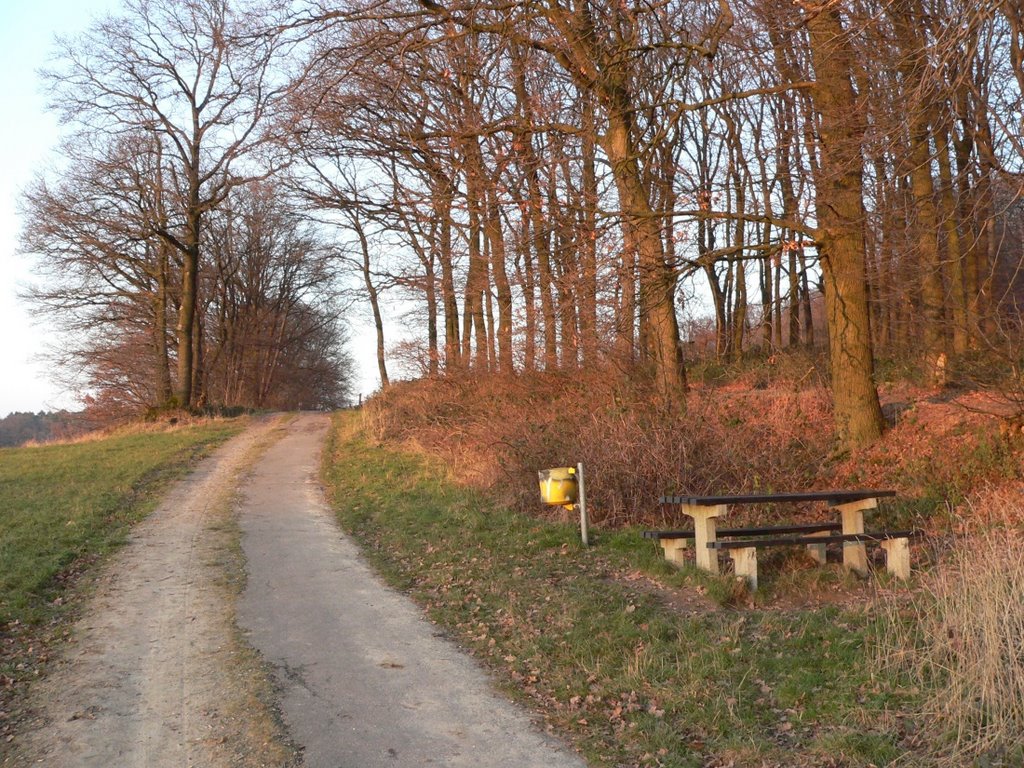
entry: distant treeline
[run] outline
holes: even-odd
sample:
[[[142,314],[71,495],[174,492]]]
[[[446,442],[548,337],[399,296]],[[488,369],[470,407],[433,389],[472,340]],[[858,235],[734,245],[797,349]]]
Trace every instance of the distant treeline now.
[[[41,442],[70,437],[88,430],[82,420],[80,413],[63,411],[49,413],[13,412],[0,420],[0,447],[19,446],[31,441]]]

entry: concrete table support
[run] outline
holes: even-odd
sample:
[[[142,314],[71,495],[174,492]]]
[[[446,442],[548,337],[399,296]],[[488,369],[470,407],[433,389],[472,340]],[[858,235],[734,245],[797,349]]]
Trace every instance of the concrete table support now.
[[[719,568],[717,551],[708,547],[708,543],[717,541],[717,518],[726,514],[728,508],[726,505],[706,506],[689,505],[683,504],[680,510],[694,519],[694,536],[695,558],[697,567],[707,572],[718,574]]]
[[[827,561],[827,551],[825,542],[820,544],[808,544],[806,548],[809,555],[812,559],[820,565],[825,565]],[[822,531],[808,534],[813,537],[829,536],[830,531]]]
[[[864,534],[864,510],[877,508],[877,498],[868,498],[848,503],[833,505],[840,511],[843,527],[842,534]],[[861,542],[845,542],[843,546],[843,559],[844,567],[862,576],[868,576],[868,564],[865,544]]]

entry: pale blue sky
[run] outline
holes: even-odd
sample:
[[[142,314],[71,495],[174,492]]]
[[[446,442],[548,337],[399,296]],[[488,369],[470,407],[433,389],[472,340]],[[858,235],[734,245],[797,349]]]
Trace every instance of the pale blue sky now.
[[[32,277],[26,259],[16,254],[19,225],[17,214],[17,196],[38,169],[44,166],[52,147],[58,142],[57,121],[45,112],[45,100],[36,72],[52,53],[54,35],[71,34],[85,28],[93,17],[114,6],[113,0],[30,0],[26,2],[5,2],[0,5],[0,175],[0,268],[5,278],[0,287],[0,418],[12,411],[35,411],[76,405],[73,400],[60,392],[47,376],[45,364],[33,359],[49,336],[46,329],[34,322],[16,294]]]
[[[72,35],[86,29],[93,18],[118,8],[119,0],[32,0],[16,2],[0,0],[0,270],[4,277],[0,285],[0,418],[14,411],[34,411],[78,407],[74,398],[60,390],[48,375],[46,362],[36,359],[39,352],[54,337],[48,329],[32,318],[17,293],[33,280],[28,258],[17,255],[19,224],[17,212],[19,192],[29,183],[35,173],[46,166],[59,137],[57,120],[45,110],[45,97],[36,71],[52,56],[54,35]],[[362,369],[357,377],[357,390],[368,393],[377,387],[371,328],[364,323],[353,323],[353,354]]]

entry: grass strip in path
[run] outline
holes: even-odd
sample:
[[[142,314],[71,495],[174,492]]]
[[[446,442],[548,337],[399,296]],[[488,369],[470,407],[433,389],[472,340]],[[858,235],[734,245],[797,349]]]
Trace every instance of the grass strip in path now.
[[[904,754],[899,689],[871,677],[865,646],[872,619],[864,609],[737,610],[720,608],[680,612],[649,581],[672,578],[668,566],[657,562],[636,532],[626,532],[588,550],[581,547],[575,528],[515,514],[480,492],[451,483],[443,466],[423,457],[373,443],[358,431],[358,415],[339,415],[325,458],[324,474],[339,520],[388,580],[424,605],[429,617],[490,666],[503,689],[541,713],[550,728],[568,737],[594,766],[881,766]]]

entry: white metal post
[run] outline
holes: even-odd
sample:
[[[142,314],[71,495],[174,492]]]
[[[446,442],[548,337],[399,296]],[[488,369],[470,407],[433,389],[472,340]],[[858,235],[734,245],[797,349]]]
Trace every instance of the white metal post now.
[[[577,468],[578,498],[578,504],[580,512],[580,522],[582,542],[584,546],[589,546],[589,523],[586,502],[585,490],[584,469],[582,463],[578,463]]]

